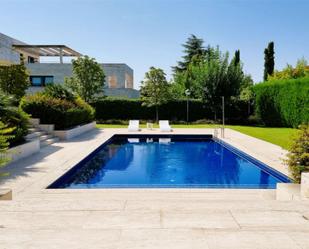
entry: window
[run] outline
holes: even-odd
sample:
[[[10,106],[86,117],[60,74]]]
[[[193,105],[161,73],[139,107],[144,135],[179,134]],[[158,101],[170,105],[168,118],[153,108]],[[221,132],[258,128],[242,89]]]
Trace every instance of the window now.
[[[52,76],[30,76],[30,81],[32,86],[45,86],[46,84],[50,84],[54,83],[54,77]]]
[[[35,63],[35,61],[34,57],[28,56],[28,63]]]
[[[50,84],[54,83],[53,76],[46,76],[45,79],[45,84]]]

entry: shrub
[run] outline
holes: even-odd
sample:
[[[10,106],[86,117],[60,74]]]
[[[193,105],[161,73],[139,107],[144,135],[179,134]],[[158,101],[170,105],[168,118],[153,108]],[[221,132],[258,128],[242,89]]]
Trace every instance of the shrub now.
[[[302,125],[299,132],[297,137],[294,140],[288,155],[288,158],[287,163],[292,176],[295,182],[300,183],[301,177],[301,173],[304,172],[309,171],[309,126],[308,124],[306,125]]]
[[[6,156],[6,154],[9,144],[8,140],[10,137],[9,133],[10,134],[15,129],[13,128],[9,128],[6,126],[1,122],[0,123],[0,168],[6,165],[9,161],[9,160]],[[0,176],[6,175],[5,174],[0,172]]]
[[[19,108],[14,106],[13,106],[12,102],[15,100],[13,98],[4,94],[0,91],[0,121],[5,124],[8,128],[15,128],[8,134],[9,136],[8,141],[10,144],[10,146],[20,143],[24,141],[24,137],[27,135],[28,131],[28,124],[29,118],[27,114]]]
[[[56,130],[70,128],[82,124],[87,123],[93,120],[94,116],[94,111],[92,107],[79,98],[69,101],[65,99],[59,99],[55,98],[42,94],[36,94],[31,96],[25,96],[21,101],[20,106],[25,112],[29,114],[34,118],[40,118],[40,122],[43,124],[54,124]]]
[[[155,120],[155,111],[154,107],[149,107],[143,106],[141,101],[138,99],[103,98],[91,103],[95,110],[96,116],[96,120],[103,122],[107,120],[128,120],[132,119],[147,120]],[[187,100],[174,100],[159,106],[159,115],[160,119],[167,119],[173,122],[186,121],[186,112]],[[227,122],[234,123],[245,123],[248,116],[247,109],[247,105],[246,101],[234,100],[226,105],[226,116]],[[190,122],[202,119],[213,119],[214,115],[207,105],[206,105],[200,100],[190,100],[189,105],[189,118]]]
[[[19,101],[21,97],[25,95],[25,93],[26,89],[30,86],[29,77],[29,76],[25,67],[22,63],[18,65],[12,65],[0,66],[0,88],[4,93],[12,95],[14,95]]]
[[[304,78],[296,79],[271,81],[258,84],[253,88],[256,96],[256,113],[266,126],[275,126],[298,127],[300,124],[309,122],[309,76]]]
[[[67,88],[60,84],[48,84],[44,89],[43,94],[50,97],[54,98],[67,100],[70,101],[74,101],[75,97],[73,93]]]

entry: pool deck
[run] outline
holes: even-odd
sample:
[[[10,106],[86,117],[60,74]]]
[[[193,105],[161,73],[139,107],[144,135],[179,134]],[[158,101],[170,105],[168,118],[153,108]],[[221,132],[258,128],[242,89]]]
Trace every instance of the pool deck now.
[[[10,172],[10,176],[0,180],[0,188],[9,188],[13,190],[13,201],[0,201],[0,248],[101,248],[120,249],[143,248],[190,249],[201,248],[205,249],[228,248],[246,249],[255,248],[279,249],[290,248],[309,249],[309,201],[275,201],[275,190],[207,189],[92,189],[86,190],[46,189],[46,187],[114,134],[127,134],[126,129],[104,129],[87,133],[68,142],[59,142],[43,148],[40,152],[24,160],[9,165],[6,169]],[[285,157],[286,151],[277,146],[226,128],[224,141],[278,170],[286,174],[287,170],[280,160]],[[212,134],[214,129],[175,129],[171,134]],[[138,134],[159,134],[159,130],[149,131],[145,129]]]

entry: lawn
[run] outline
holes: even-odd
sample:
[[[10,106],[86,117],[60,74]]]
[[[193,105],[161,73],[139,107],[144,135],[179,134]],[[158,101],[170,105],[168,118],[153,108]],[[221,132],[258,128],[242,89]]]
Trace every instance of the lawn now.
[[[297,129],[289,128],[280,128],[264,127],[242,126],[227,125],[226,127],[240,132],[260,139],[280,146],[285,149],[289,148],[293,136],[297,133]],[[210,128],[218,126],[216,125],[199,124],[183,125],[179,125],[175,124],[171,126],[174,128]],[[127,125],[100,124],[96,124],[98,128],[127,128]],[[142,124],[140,128],[146,128],[146,124]],[[158,124],[153,127],[158,128]]]

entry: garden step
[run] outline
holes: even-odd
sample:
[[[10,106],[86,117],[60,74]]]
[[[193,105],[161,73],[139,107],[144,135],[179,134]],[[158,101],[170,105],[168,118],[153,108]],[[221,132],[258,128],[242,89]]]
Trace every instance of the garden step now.
[[[35,132],[40,131],[40,129],[33,127],[29,127],[28,129],[29,133],[31,133]]]
[[[30,139],[37,138],[43,135],[46,135],[46,132],[40,131],[36,131],[34,132],[33,132],[27,135],[26,138],[26,139]]]
[[[49,139],[53,137],[53,135],[47,134],[43,135],[40,136],[40,141],[43,141]]]
[[[43,147],[54,143],[59,141],[59,138],[57,137],[54,137],[50,138],[46,140],[40,142],[41,147]]]

